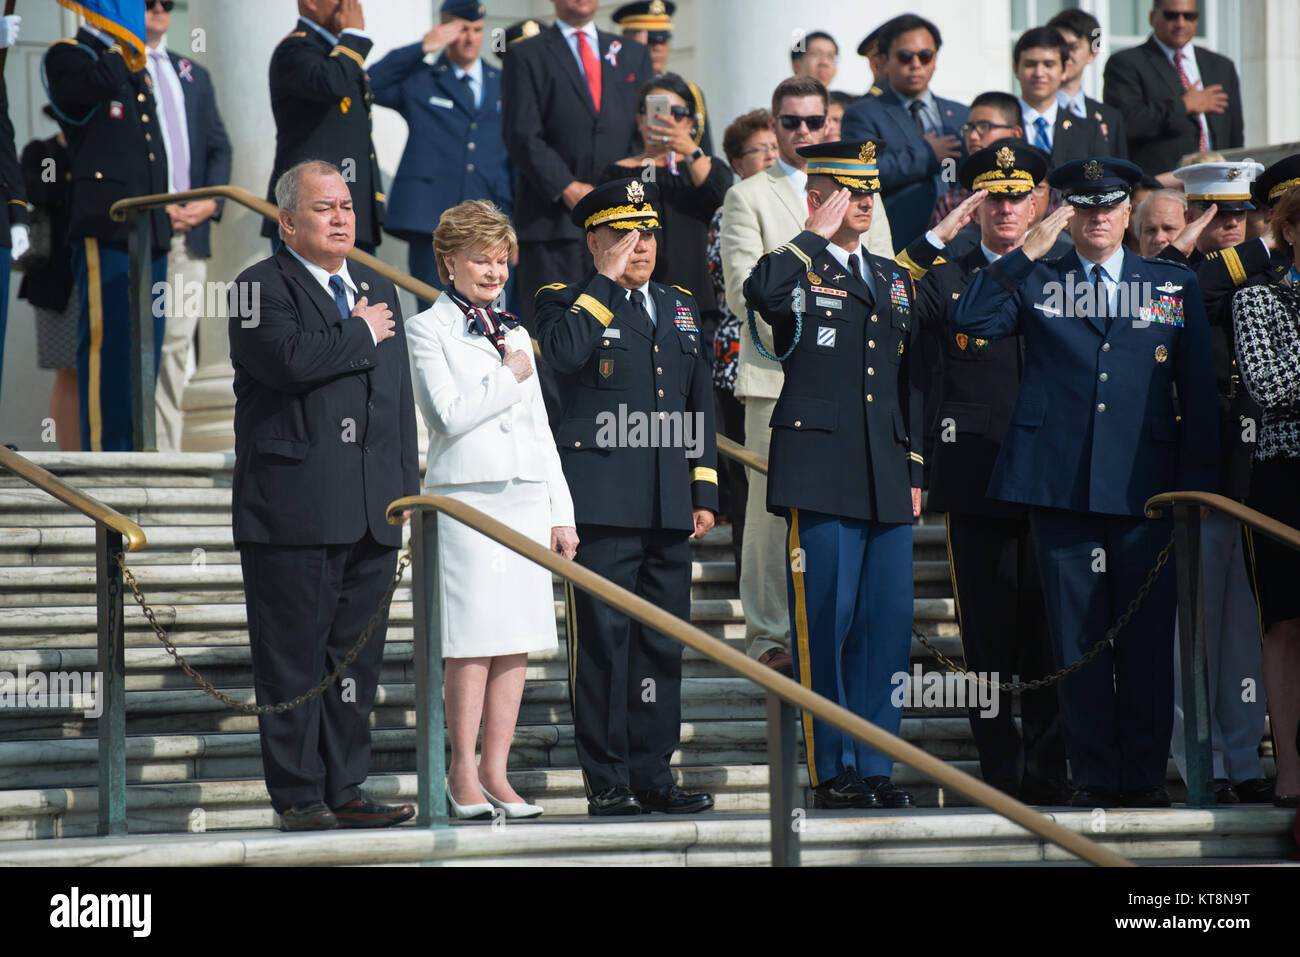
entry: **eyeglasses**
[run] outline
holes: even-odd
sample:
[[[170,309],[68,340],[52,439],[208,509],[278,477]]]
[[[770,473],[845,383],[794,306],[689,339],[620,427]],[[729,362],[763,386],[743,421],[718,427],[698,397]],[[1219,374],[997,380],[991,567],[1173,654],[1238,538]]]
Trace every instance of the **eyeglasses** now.
[[[673,105],[668,108],[672,116],[677,119],[684,119],[692,115],[691,111],[687,107],[678,105]],[[643,116],[646,112],[644,105],[640,111]]]
[[[170,13],[175,5],[173,0],[146,0],[146,9],[154,9],[160,7],[165,13]]]
[[[902,65],[909,65],[914,58],[918,60],[921,66],[926,66],[935,58],[936,50],[926,49],[921,51],[903,50],[899,50],[895,51],[894,55],[897,62]]]
[[[980,121],[973,123],[965,123],[960,128],[960,132],[963,137],[967,136],[972,132],[978,132],[981,136],[985,136],[995,129],[1011,129],[1015,127],[1005,124],[998,124],[987,121]]]
[[[1161,13],[1164,19],[1169,22],[1173,22],[1181,18],[1190,23],[1194,23],[1198,21],[1199,17],[1198,11],[1180,11],[1162,10]]]
[[[810,131],[820,130],[826,122],[826,115],[803,116],[788,114],[780,114],[778,118],[783,128],[788,131],[795,131],[804,123]]]

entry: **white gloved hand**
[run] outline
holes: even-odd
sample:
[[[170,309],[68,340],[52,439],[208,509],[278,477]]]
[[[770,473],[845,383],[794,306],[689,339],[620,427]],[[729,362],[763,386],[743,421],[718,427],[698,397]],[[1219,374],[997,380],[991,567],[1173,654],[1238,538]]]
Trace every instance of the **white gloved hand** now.
[[[11,225],[11,241],[12,245],[11,256],[13,260],[18,260],[30,248],[29,229],[27,225],[19,224]]]
[[[13,46],[18,40],[22,16],[16,15],[0,17],[0,48],[7,48]]]

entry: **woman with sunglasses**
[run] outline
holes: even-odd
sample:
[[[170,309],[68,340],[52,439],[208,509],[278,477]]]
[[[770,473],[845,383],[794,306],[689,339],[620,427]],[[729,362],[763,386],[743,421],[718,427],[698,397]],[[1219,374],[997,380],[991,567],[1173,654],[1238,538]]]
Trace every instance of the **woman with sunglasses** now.
[[[734,177],[729,168],[703,151],[695,142],[691,133],[697,106],[688,84],[676,74],[666,73],[648,80],[638,93],[637,124],[643,151],[608,166],[597,180],[601,183],[634,175],[659,186],[661,233],[658,259],[652,278],[662,283],[685,287],[696,299],[706,324],[705,335],[710,336],[717,317],[717,307],[706,258],[709,225]],[[647,110],[647,100],[652,95],[667,96],[670,111],[664,119],[652,118]]]

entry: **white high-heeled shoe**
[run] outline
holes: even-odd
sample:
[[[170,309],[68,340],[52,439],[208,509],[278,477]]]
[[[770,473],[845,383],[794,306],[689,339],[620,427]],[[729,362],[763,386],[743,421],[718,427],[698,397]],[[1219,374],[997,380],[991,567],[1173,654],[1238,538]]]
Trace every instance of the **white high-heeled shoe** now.
[[[457,803],[452,795],[448,784],[446,794],[452,816],[456,819],[468,820],[488,818],[492,816],[493,810],[493,805],[489,803],[475,803],[467,805],[461,805]]]
[[[495,798],[492,794],[481,787],[484,794],[493,807],[502,809],[507,819],[525,819],[540,816],[544,810],[541,806],[529,803],[506,803]]]

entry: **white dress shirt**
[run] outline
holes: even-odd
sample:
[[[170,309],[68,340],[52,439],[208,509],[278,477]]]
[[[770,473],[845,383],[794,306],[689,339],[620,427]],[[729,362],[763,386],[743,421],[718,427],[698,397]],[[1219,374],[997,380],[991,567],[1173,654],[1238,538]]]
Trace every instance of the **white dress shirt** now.
[[[562,22],[556,22],[566,42],[578,65],[580,74],[585,77],[586,73],[582,60],[576,36],[579,32],[585,35],[593,53],[598,61],[601,55],[599,49],[598,32],[593,20],[581,28],[577,28]]]
[[[1072,98],[1062,90],[1057,91],[1057,105],[1078,117],[1083,118],[1087,117],[1086,95],[1082,87]]]
[[[1045,133],[1049,147],[1054,146],[1054,131],[1058,110],[1058,102],[1054,101],[1049,105],[1048,109],[1040,113],[1032,108],[1023,98],[1018,98],[1020,102],[1025,140],[1029,145],[1037,145],[1037,133],[1036,120],[1041,116],[1046,122]]]
[[[166,35],[163,35],[156,47],[147,49],[146,68],[152,82],[157,112],[158,128],[161,133],[168,160],[168,192],[179,191],[173,167],[174,159],[178,154],[173,144],[172,135],[161,98],[169,95],[178,107],[180,122],[179,135],[183,141],[185,155],[190,156],[187,119],[183,89],[180,80],[166,51]],[[154,56],[155,51],[160,55]]]
[[[471,91],[476,109],[481,107],[483,95],[483,71],[481,58],[476,58],[467,70],[452,63],[453,74],[457,82],[461,81],[463,77],[468,76]]]
[[[645,308],[649,315],[652,325],[657,328],[657,310],[649,288],[649,281],[638,289],[643,294]],[[632,289],[625,289],[625,299],[630,302]]]
[[[873,298],[876,297],[875,290],[870,271],[867,267],[868,250],[860,243],[855,250],[847,250],[833,242],[829,242],[826,247],[826,251],[845,269],[852,272],[852,268],[849,263],[849,255],[857,255],[859,267],[856,274],[872,291]]]
[[[794,189],[801,202],[801,206],[805,211],[808,207],[807,196],[807,175],[806,170],[793,167],[778,156],[777,163],[783,173]]]
[[[338,275],[342,280],[349,310],[353,309],[357,300],[357,288],[348,271],[346,259],[337,272],[332,274],[320,266],[308,261],[285,243],[285,248],[304,266],[332,300],[334,295],[329,282],[330,278],[334,275]],[[373,328],[367,323],[367,328],[375,345],[379,344]]]
[[[981,240],[980,245],[981,250],[985,257],[988,264],[990,265],[1000,259],[1002,255],[994,252]]]
[[[1195,55],[1193,42],[1189,41],[1184,47],[1177,51],[1163,43],[1153,36],[1155,42],[1173,66],[1176,74],[1180,65],[1175,59],[1175,53],[1179,52],[1183,54],[1181,65],[1183,71],[1189,80],[1193,88],[1201,81],[1199,69]],[[1204,113],[1194,114],[1201,129],[1204,133],[1208,148],[1212,150],[1215,146],[1210,134]]]

